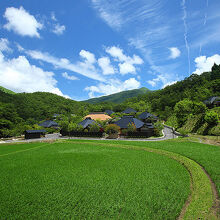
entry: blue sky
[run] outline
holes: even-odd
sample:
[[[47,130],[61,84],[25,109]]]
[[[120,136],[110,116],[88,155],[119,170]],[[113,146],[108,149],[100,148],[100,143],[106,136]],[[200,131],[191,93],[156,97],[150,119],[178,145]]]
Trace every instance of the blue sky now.
[[[193,73],[200,74],[205,71],[209,71],[214,63],[220,64],[220,0],[201,0],[197,1],[189,0],[78,0],[53,1],[45,0],[32,1],[28,0],[19,0],[13,1],[5,0],[0,2],[0,85],[17,92],[26,92],[45,91],[54,93],[77,100],[81,100],[110,94],[125,90],[146,87],[152,90],[159,89],[183,79]]]

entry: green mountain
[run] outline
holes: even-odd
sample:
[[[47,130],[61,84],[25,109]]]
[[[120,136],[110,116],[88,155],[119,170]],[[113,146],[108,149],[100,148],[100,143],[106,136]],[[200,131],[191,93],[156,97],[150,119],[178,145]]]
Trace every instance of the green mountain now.
[[[0,91],[3,91],[5,93],[12,94],[16,94],[16,93],[12,91],[1,86],[0,87]]]
[[[136,97],[140,95],[146,94],[150,92],[150,90],[144,87],[143,87],[139,89],[136,89],[124,91],[117,93],[106,96],[102,96],[98,98],[94,98],[87,100],[83,101],[85,102],[93,104],[95,104],[103,102],[108,102],[117,103],[117,104],[121,103],[127,99],[129,98]]]

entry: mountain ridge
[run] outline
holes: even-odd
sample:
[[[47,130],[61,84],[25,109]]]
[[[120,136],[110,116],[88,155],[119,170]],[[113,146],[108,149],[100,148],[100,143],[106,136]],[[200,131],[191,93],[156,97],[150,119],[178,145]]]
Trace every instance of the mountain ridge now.
[[[93,98],[86,100],[82,101],[84,102],[92,104],[95,104],[103,102],[111,102],[117,104],[121,103],[127,99],[128,98],[136,97],[140,95],[146,94],[152,91],[145,87],[141,87],[143,88],[130,90],[123,91],[109,95],[99,97],[95,98]]]

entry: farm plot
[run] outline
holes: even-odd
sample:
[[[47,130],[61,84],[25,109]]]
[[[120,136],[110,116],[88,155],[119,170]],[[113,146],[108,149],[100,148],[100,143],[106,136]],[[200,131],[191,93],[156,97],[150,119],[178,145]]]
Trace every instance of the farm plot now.
[[[206,145],[202,144],[185,141],[182,139],[176,139],[171,141],[153,142],[127,141],[113,141],[109,142],[103,141],[96,141],[96,145],[105,146],[117,147],[121,148],[134,149],[144,150],[160,154],[165,155],[178,161],[182,164],[187,168],[191,175],[191,179],[192,185],[191,194],[187,208],[182,210],[181,216],[184,216],[184,219],[218,219],[220,211],[219,197],[218,197],[220,185],[220,178],[219,174],[220,166],[220,148],[217,146]],[[202,165],[211,177],[211,181],[208,177],[204,170],[199,166]],[[90,143],[95,141],[84,140],[83,143]],[[215,186],[210,182],[212,181],[214,182]],[[76,142],[78,140],[73,140]],[[215,188],[216,185],[217,191]]]
[[[59,219],[63,218],[86,219],[84,218],[101,219],[117,218],[126,219],[176,219],[179,215],[184,204],[190,192],[190,178],[188,173],[182,165],[168,157],[149,152],[137,150],[131,150],[106,146],[98,146],[94,143],[89,143],[75,142],[73,143],[55,143],[47,144],[43,143],[33,144],[4,145],[0,146],[0,171],[1,175],[0,184],[0,218],[2,219],[53,218]]]
[[[215,184],[218,192],[219,198],[220,196],[220,147],[218,146],[197,143],[180,140],[176,139],[169,141],[156,142],[130,141],[111,141],[111,143],[110,144],[134,146],[143,148],[146,147],[165,150],[171,152],[177,153],[184,156],[189,158],[195,161],[203,167],[205,168],[205,169],[208,173]],[[106,142],[102,141],[97,142],[96,140],[96,143],[104,143]]]

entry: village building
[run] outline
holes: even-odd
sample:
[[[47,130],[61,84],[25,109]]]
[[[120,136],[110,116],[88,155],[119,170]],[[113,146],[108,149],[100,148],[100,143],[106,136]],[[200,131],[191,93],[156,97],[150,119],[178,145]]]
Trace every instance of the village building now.
[[[26,130],[25,133],[25,139],[29,139],[42,138],[40,137],[45,136],[46,130]]]
[[[132,108],[127,108],[127,109],[122,112],[122,113],[126,114],[130,114],[137,113],[137,111]]]
[[[114,111],[110,110],[105,110],[105,113],[108,115],[110,115],[114,113]]]
[[[216,106],[216,107],[220,106],[220,97],[217,96],[213,96],[203,102],[207,107],[212,108]]]
[[[93,120],[99,120],[103,121],[107,120],[112,119],[109,115],[105,114],[105,112],[96,112],[92,113],[88,113],[90,114],[84,117],[86,119],[87,118],[91,118]]]
[[[88,129],[90,125],[94,124],[98,123],[97,122],[89,117],[86,118],[81,122],[77,124],[80,125],[85,129]]]
[[[45,128],[55,128],[59,127],[58,123],[51,120],[47,120],[43,122],[38,125]]]
[[[154,115],[146,111],[147,112],[144,112],[139,115],[139,119],[140,119],[144,122],[156,122],[158,119],[159,118]]]

